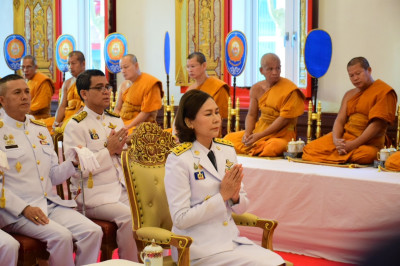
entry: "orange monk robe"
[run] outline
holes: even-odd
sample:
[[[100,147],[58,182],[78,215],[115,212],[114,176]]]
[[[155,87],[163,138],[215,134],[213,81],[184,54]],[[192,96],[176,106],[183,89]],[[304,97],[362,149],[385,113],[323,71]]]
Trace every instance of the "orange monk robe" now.
[[[156,120],[157,112],[154,112],[161,108],[162,104],[162,99],[163,95],[162,84],[159,80],[152,76],[146,73],[142,72],[135,82],[123,93],[122,98],[123,103],[119,114],[123,120],[125,125],[130,124],[136,117],[140,112],[153,112],[155,113],[151,115],[146,122],[155,122]]]
[[[281,77],[278,82],[261,96],[258,102],[258,107],[261,112],[261,115],[255,126],[255,128],[252,133],[256,133],[261,132],[268,128],[278,117],[282,117],[290,119],[289,123],[279,131],[262,138],[255,142],[252,146],[248,147],[241,142],[245,131],[242,131],[231,133],[225,136],[225,139],[229,140],[234,143],[235,150],[239,154],[247,154],[253,156],[266,156],[270,157],[281,156],[286,149],[289,141],[296,138],[296,131],[297,117],[304,113],[304,96],[294,83],[287,79]]]
[[[76,83],[75,82],[68,88],[67,93],[67,105],[65,109],[64,117],[61,128],[64,132],[65,127],[72,116],[78,112],[84,105],[84,104],[79,95],[77,91]],[[55,120],[55,117],[51,117],[49,118],[43,119],[43,120],[51,133],[52,131],[52,126]]]
[[[78,93],[76,85],[76,82],[70,86],[67,91],[67,105],[65,109],[65,112],[63,122],[67,121],[68,120],[81,109],[84,105],[84,104]]]
[[[54,93],[54,85],[51,79],[46,75],[39,72],[36,72],[33,78],[27,82],[28,87],[30,88],[31,98],[30,114],[34,116],[36,120],[37,119],[47,118],[50,117],[51,102],[51,98]]]
[[[224,82],[214,77],[208,77],[203,84],[196,88],[194,89],[198,89],[211,95],[219,108],[221,118],[226,119],[228,116],[228,102],[229,98],[230,90],[229,86]]]
[[[381,80],[376,80],[369,88],[354,95],[347,103],[347,121],[344,127],[344,133],[342,138],[346,140],[353,140],[361,135],[373,119],[380,119],[389,123],[394,122],[397,102],[397,96],[395,90]],[[307,161],[334,163],[336,164],[343,163],[348,163],[371,164],[377,158],[377,152],[384,146],[385,140],[386,126],[373,138],[366,143],[344,155],[339,155],[333,142],[332,132],[326,135],[309,143],[304,147],[302,159]]]
[[[400,171],[400,151],[397,151],[397,152],[393,154],[386,160],[385,164],[385,168],[392,171]]]

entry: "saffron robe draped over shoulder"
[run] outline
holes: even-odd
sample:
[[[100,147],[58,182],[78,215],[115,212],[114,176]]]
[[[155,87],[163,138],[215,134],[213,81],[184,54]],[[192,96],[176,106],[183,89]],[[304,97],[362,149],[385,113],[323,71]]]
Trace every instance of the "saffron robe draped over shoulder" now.
[[[121,108],[120,115],[123,120],[125,125],[130,124],[136,117],[140,112],[151,112],[156,111],[160,109],[162,105],[162,98],[164,93],[162,89],[162,83],[156,78],[146,73],[142,72],[135,82],[126,90],[124,92],[122,96],[123,103]],[[157,112],[153,113],[146,122],[152,122],[156,121]]]
[[[50,114],[51,104],[51,98],[55,90],[54,85],[52,81],[49,77],[42,73],[36,72],[32,79],[27,82],[28,87],[30,88],[31,98],[30,114],[34,116],[36,120],[37,119],[47,118],[51,116]]]
[[[394,122],[397,102],[397,96],[395,91],[386,83],[378,79],[370,87],[363,91],[356,93],[353,97],[348,100],[346,112],[347,116],[347,121],[344,126],[344,133],[342,138],[348,141],[353,140],[360,136],[368,126],[373,119],[381,119],[389,124]],[[344,155],[339,155],[333,142],[333,137],[332,132],[322,137],[311,142],[304,147],[302,159],[307,161],[334,163],[336,164],[345,163],[349,163],[370,164],[376,159],[378,151],[384,147],[386,130],[386,127],[380,129],[379,133],[373,138],[366,143]]]
[[[67,105],[65,109],[64,118],[62,122],[62,126],[61,127],[62,131],[64,131],[66,125],[73,115],[77,113],[84,105],[84,104],[79,95],[77,91],[76,82],[75,82],[68,88],[67,93]],[[52,134],[52,126],[55,120],[55,117],[48,117],[50,118],[43,119],[50,133]]]
[[[203,84],[196,88],[197,89],[207,93],[212,96],[218,107],[220,112],[221,118],[226,119],[228,116],[228,102],[230,93],[230,89],[228,85],[226,83],[219,79],[214,77],[208,77]]]
[[[225,136],[225,139],[229,140],[234,143],[236,152],[240,154],[247,154],[253,156],[267,156],[272,157],[282,155],[286,148],[288,143],[292,138],[296,140],[296,131],[297,117],[304,113],[304,96],[294,83],[287,79],[281,77],[279,81],[261,96],[258,102],[258,107],[261,112],[261,115],[258,120],[252,133],[258,133],[265,130],[279,117],[289,118],[290,122],[280,130],[274,133],[260,139],[251,146],[247,147],[241,142],[245,131],[242,131],[231,133]]]
[[[84,104],[77,91],[76,82],[75,82],[68,88],[67,93],[67,106],[65,109],[65,113],[63,121],[67,120],[79,111],[84,105]]]

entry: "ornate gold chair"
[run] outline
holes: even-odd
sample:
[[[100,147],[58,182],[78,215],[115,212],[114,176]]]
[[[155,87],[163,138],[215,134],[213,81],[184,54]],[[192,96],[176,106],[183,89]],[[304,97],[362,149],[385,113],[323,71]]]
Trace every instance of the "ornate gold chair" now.
[[[168,105],[167,96],[164,96],[163,103],[164,101],[163,110],[163,125],[164,129],[170,128],[173,126],[174,116],[174,97],[172,94],[171,99],[171,103],[172,104]],[[170,121],[168,121],[168,114],[170,114]]]
[[[146,122],[139,125],[133,133],[132,141],[132,145],[127,151],[123,151],[121,156],[127,188],[131,206],[133,225],[133,232],[137,245],[139,255],[143,248],[154,239],[156,243],[164,248],[170,248],[171,245],[178,249],[179,265],[189,265],[190,260],[189,253],[189,248],[192,242],[191,238],[187,236],[176,235],[170,231],[172,227],[172,222],[167,201],[164,184],[165,165],[166,159],[171,149],[177,145],[170,133],[163,131],[160,127],[153,123]],[[277,225],[277,221],[260,219],[256,216],[248,213],[241,215],[234,214],[233,217],[237,225],[258,227],[263,229],[262,246],[265,248],[272,249],[272,241],[273,233]],[[173,265],[171,257],[164,257],[164,265]]]
[[[227,128],[227,133],[230,133],[232,129],[232,116],[236,117],[235,118],[235,130],[236,132],[240,130],[239,128],[240,118],[240,107],[239,98],[236,99],[236,107],[234,108],[232,108],[232,104],[231,97],[229,97],[228,102],[228,109]]]
[[[318,138],[321,136],[321,103],[322,102],[318,101],[317,108],[317,112],[315,113],[313,113],[313,107],[311,99],[309,102],[308,113],[307,133],[307,143],[311,142],[312,138],[312,133],[313,121],[316,120],[316,131],[315,135],[317,139]]]
[[[116,240],[116,233],[118,228],[116,224],[113,222],[95,219],[90,219],[102,228],[103,234],[102,242],[101,247],[101,256],[100,260],[103,261],[112,259],[112,255],[114,250],[118,247]],[[64,156],[62,151],[62,147],[59,146],[59,142],[62,143],[63,139],[63,132],[57,127],[56,132],[53,136],[54,146],[56,152],[60,157],[59,153],[60,149],[64,160]],[[63,199],[65,199],[64,194],[64,189],[62,184],[57,186],[57,192],[59,196]],[[70,184],[70,179],[68,179],[66,183],[67,187],[68,195],[68,199],[71,199]]]

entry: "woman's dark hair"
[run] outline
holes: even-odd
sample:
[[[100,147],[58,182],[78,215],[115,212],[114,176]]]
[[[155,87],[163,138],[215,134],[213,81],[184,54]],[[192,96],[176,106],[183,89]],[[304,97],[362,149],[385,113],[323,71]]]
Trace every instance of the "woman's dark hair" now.
[[[190,128],[185,124],[185,119],[194,120],[198,112],[203,105],[211,96],[208,94],[199,90],[194,89],[185,93],[182,97],[180,101],[175,121],[175,126],[178,138],[181,143],[186,142],[192,142],[196,140],[195,130]]]

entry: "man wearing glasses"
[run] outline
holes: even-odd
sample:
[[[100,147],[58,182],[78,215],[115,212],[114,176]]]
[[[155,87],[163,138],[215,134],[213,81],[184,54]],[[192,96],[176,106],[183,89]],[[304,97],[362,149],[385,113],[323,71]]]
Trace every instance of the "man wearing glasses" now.
[[[44,74],[37,71],[38,66],[35,57],[31,55],[27,55],[22,58],[22,63],[21,67],[23,75],[27,82],[28,86],[30,90],[31,98],[31,105],[29,114],[33,115],[37,119],[41,119],[50,117],[51,105],[51,98],[55,91],[53,82],[48,76]]]
[[[78,205],[78,209],[82,209],[84,203],[85,205],[86,217],[114,222],[118,225],[117,238],[119,258],[134,261],[138,260],[136,245],[132,233],[132,225],[130,209],[120,158],[121,152],[127,140],[127,131],[121,118],[115,114],[105,109],[109,108],[111,88],[102,70],[85,70],[78,76],[76,82],[77,90],[85,105],[82,111],[72,117],[66,126],[64,136],[64,151],[67,156],[70,149],[81,146],[87,148],[94,153],[100,167],[92,173],[83,172],[84,182],[83,189],[80,185],[80,176],[76,175],[71,178],[71,188]],[[81,192],[84,188],[84,202]]]

